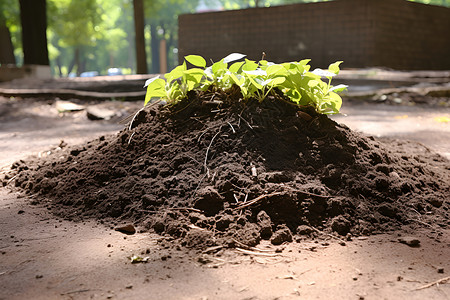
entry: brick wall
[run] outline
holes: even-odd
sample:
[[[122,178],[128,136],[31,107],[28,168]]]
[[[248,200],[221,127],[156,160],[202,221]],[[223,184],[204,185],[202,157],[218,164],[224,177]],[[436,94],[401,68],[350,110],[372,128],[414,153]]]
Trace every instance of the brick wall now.
[[[216,61],[233,52],[245,53],[252,59],[259,60],[263,51],[267,54],[267,59],[276,62],[299,60],[305,58],[311,58],[313,67],[327,67],[329,63],[339,60],[344,60],[344,68],[381,66],[397,69],[450,69],[450,9],[414,3],[403,0],[338,0],[329,2],[297,4],[285,6],[183,15],[179,16],[179,59],[189,54],[198,54]]]

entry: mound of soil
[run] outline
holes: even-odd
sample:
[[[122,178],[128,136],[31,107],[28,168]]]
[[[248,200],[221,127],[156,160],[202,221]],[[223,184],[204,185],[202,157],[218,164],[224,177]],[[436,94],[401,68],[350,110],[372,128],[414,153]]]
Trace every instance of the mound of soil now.
[[[409,223],[431,224],[443,227],[449,226],[450,162],[420,145],[401,141],[383,141],[354,132],[322,115],[318,115],[310,108],[299,108],[286,101],[281,94],[270,96],[262,103],[252,100],[245,102],[240,99],[239,91],[233,88],[228,91],[190,92],[187,99],[171,107],[150,106],[140,111],[126,128],[114,136],[104,136],[80,146],[55,152],[45,158],[13,163],[11,174],[6,175],[3,182],[12,181],[16,187],[36,196],[35,203],[44,203],[60,215],[76,220],[88,217],[94,217],[114,223],[132,221],[146,229],[179,238],[183,246],[200,248],[217,245],[234,246],[241,243],[251,246],[258,244],[261,239],[270,239],[274,245],[315,234],[318,230],[343,235],[364,235],[394,229]]]

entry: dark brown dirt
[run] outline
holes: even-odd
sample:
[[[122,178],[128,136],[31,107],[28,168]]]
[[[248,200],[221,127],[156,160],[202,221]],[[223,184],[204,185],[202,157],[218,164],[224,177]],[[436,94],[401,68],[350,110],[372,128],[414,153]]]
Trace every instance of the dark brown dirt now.
[[[364,235],[392,230],[411,223],[432,224],[445,228],[449,226],[450,161],[415,143],[391,140],[380,140],[357,133],[307,108],[300,110],[283,100],[280,96],[270,97],[262,103],[239,101],[238,93],[232,90],[227,93],[208,92],[200,95],[191,92],[188,99],[170,108],[153,107],[142,110],[128,127],[115,136],[104,136],[78,147],[70,148],[41,159],[15,162],[12,167],[12,172],[4,177],[4,184],[14,176],[15,186],[35,196],[36,204],[50,198],[45,204],[57,213],[70,219],[98,218],[113,223],[128,220],[145,225],[149,230],[175,237],[185,246],[199,248],[216,245],[233,246],[240,242],[251,246],[258,244],[261,239],[270,239],[274,245],[315,234],[317,230],[343,235]]]

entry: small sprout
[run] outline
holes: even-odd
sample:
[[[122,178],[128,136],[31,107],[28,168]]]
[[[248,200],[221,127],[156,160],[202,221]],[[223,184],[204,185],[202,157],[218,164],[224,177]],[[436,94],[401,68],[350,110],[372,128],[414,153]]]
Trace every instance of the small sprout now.
[[[187,55],[184,62],[165,75],[165,79],[155,77],[146,81],[147,93],[145,99],[145,105],[150,102],[152,98],[159,98],[169,104],[175,104],[179,101],[186,98],[188,92],[192,90],[199,90],[206,91],[213,85],[215,89],[228,90],[234,85],[240,88],[243,100],[253,98],[261,102],[277,89],[289,98],[291,102],[300,106],[313,106],[318,113],[327,114],[338,114],[343,101],[337,93],[347,89],[346,85],[331,86],[331,79],[339,73],[342,60],[329,65],[328,70],[316,69],[310,73],[309,59],[305,59],[298,62],[293,62],[278,64],[263,59],[258,62],[246,59],[244,54],[233,53],[207,67],[205,59],[198,55]],[[188,69],[187,63],[195,67]],[[324,82],[321,78],[326,78],[329,82]]]

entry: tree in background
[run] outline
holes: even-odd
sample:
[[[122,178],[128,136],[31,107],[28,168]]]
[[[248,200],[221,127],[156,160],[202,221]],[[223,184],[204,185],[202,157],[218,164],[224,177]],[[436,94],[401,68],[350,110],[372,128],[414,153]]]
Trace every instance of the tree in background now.
[[[167,59],[167,68],[170,69],[178,64],[177,57],[178,25],[178,15],[184,13],[191,13],[195,12],[199,2],[198,0],[170,0],[166,1],[162,0],[148,0],[145,2],[146,8],[145,12],[147,23],[149,26],[149,32],[148,36],[150,40],[149,48],[151,52],[150,64],[152,73],[159,73],[161,69],[160,62],[160,56],[161,40],[165,45]]]
[[[145,25],[144,18],[144,7],[143,0],[133,0],[134,21],[135,27],[136,54],[137,62],[137,71],[136,69],[137,74],[147,74],[147,63],[145,47],[145,38],[144,29]]]
[[[0,2],[0,45],[2,45],[0,48],[0,64],[16,64],[16,60],[14,54],[14,50],[10,28],[14,26],[15,28],[19,22],[17,17],[18,15],[18,6],[13,4],[17,1],[13,0],[4,0]]]
[[[98,39],[101,39],[104,33],[99,25],[102,20],[98,16],[100,9],[96,0],[48,0],[51,7],[50,19],[51,29],[56,37],[52,39],[52,43],[56,42],[55,46],[58,50],[67,49],[63,54],[72,56],[73,58],[68,68],[68,74],[75,68],[78,75],[86,69],[88,52],[88,48],[96,46]],[[61,71],[61,65],[58,65],[58,66]]]
[[[49,65],[46,30],[47,28],[46,0],[20,0],[20,16],[22,28],[22,40],[24,59],[24,64]]]
[[[78,74],[85,70],[90,71],[94,70],[104,74],[109,67],[122,67],[129,73],[136,71],[135,34],[132,0],[47,0],[47,23],[48,54],[53,73],[65,77],[75,69]],[[169,70],[178,64],[177,58],[178,24],[177,19],[179,14],[194,12],[198,10],[236,9],[260,6],[269,6],[296,3],[311,2],[317,2],[321,0],[165,0],[143,0],[145,8],[145,23],[144,32],[146,43],[147,63],[152,73],[157,73],[161,70],[160,61],[161,46],[166,45],[164,52],[167,59],[167,66]],[[0,0],[0,64],[12,63],[23,64],[23,52],[21,36],[19,5],[19,0]],[[408,0],[415,2],[438,5],[450,6],[450,0]],[[23,0],[35,4],[45,2],[44,0]],[[11,43],[14,47],[14,57],[11,56]],[[33,15],[39,14],[37,10],[33,10]]]

